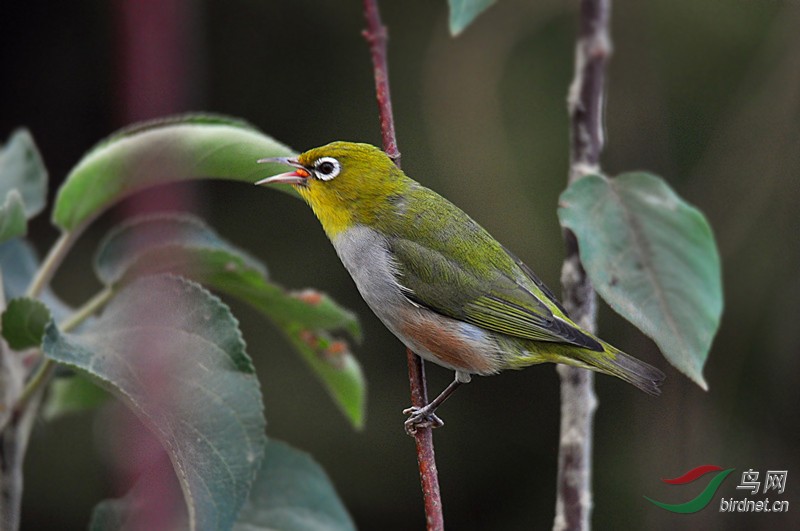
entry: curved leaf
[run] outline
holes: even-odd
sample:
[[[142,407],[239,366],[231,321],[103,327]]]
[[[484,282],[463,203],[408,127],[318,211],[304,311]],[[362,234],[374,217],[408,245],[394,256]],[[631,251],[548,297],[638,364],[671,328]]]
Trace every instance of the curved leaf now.
[[[260,389],[236,321],[222,302],[195,283],[168,275],[140,279],[124,288],[97,319],[79,333],[63,335],[52,323],[46,330],[43,351],[48,358],[86,373],[130,407],[157,436],[169,455],[181,485],[188,510],[191,529],[229,529],[247,496],[263,456],[265,423]]]
[[[58,193],[53,214],[53,222],[63,230],[70,231],[90,220],[122,197],[150,186],[189,179],[206,178],[221,178],[249,182],[282,169],[281,165],[259,165],[256,161],[263,157],[286,156],[293,153],[290,149],[241,121],[216,116],[190,115],[140,124],[113,135],[86,154],[70,173]],[[285,185],[280,189],[296,195],[289,185]]]
[[[270,440],[267,445],[265,456],[257,479],[233,529],[237,531],[279,530],[284,531],[346,531],[355,530],[355,526],[324,470],[306,453],[295,449],[280,441]]]
[[[462,32],[465,28],[473,22],[475,18],[493,4],[497,0],[448,0],[450,9],[449,24],[451,35],[456,36]]]
[[[684,201],[660,178],[646,173],[626,173],[612,179],[592,174],[575,182],[561,195],[559,213],[561,225],[573,231],[577,237],[581,259],[596,290],[614,309],[655,341],[669,362],[706,390],[707,385],[702,375],[702,370],[719,323],[723,306],[720,261],[711,229],[701,212]]]
[[[162,214],[134,219],[121,225],[110,233],[99,246],[95,261],[95,267],[101,280],[108,285],[123,284],[139,276],[156,273],[168,272],[190,277],[214,289],[238,298],[249,304],[278,325],[326,387],[337,404],[356,427],[363,426],[366,398],[365,382],[360,366],[345,341],[333,339],[327,332],[345,328],[356,339],[360,338],[360,327],[354,314],[340,306],[325,294],[312,290],[292,294],[267,278],[265,268],[252,257],[225,241],[198,219],[187,215]]]

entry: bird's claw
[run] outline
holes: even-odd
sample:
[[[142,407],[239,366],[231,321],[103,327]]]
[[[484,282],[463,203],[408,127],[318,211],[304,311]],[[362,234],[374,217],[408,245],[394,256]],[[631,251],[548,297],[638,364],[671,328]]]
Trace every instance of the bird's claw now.
[[[403,410],[403,413],[410,416],[404,423],[404,427],[407,434],[413,437],[418,429],[423,428],[436,428],[444,426],[444,421],[430,411],[425,407],[418,407],[414,406]]]

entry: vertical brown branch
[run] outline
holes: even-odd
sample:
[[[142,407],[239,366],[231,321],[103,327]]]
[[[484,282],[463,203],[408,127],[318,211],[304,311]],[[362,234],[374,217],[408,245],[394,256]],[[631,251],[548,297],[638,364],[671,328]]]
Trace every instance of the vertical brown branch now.
[[[381,20],[376,0],[363,0],[364,12],[367,24],[363,34],[369,45],[372,57],[384,152],[400,167],[400,153],[397,146],[388,77],[387,56],[387,31]],[[433,443],[432,428],[418,428],[414,435],[416,446],[421,485],[423,493],[427,527],[431,531],[439,531],[444,529],[443,515]],[[424,364],[421,358],[407,348],[408,371],[412,406],[423,407],[428,403]]]
[[[364,0],[364,12],[367,23],[367,27],[362,33],[369,45],[373,63],[377,102],[378,102],[383,147],[388,156],[400,167],[400,154],[397,146],[388,76],[387,51],[387,29],[382,23],[376,0]]]
[[[606,65],[611,52],[609,31],[610,11],[610,0],[581,0],[575,62],[575,73],[568,97],[571,139],[570,167],[568,179],[569,184],[587,174],[600,172],[599,161],[604,142],[603,121],[603,109]],[[559,365],[558,369],[561,379],[561,416],[555,530],[589,530],[592,502],[591,474],[593,416],[597,406],[593,374],[586,370]],[[563,302],[571,317],[582,327],[593,332],[596,330],[596,295],[580,261],[577,240],[574,234],[566,229],[564,234],[566,251],[562,272]]]
[[[421,485],[424,501],[427,527],[428,531],[443,531],[444,525],[441,498],[438,479],[438,471],[435,459],[432,428],[418,428],[414,434]],[[418,407],[424,407],[428,402],[424,363],[422,359],[409,349],[406,349],[412,405]]]

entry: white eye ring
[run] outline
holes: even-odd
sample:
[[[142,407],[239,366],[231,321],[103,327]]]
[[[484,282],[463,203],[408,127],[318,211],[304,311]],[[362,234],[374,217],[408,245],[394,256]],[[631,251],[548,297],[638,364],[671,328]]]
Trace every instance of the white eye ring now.
[[[337,159],[330,157],[322,157],[314,162],[314,170],[316,177],[323,181],[329,181],[336,177],[341,172],[341,164]]]

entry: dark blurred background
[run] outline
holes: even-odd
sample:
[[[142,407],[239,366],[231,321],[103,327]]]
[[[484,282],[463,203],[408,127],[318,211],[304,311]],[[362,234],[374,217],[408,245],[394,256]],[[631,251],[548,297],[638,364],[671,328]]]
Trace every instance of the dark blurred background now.
[[[655,400],[609,377],[596,378],[600,404],[596,420],[593,521],[597,529],[789,529],[800,523],[800,360],[800,214],[800,3],[786,0],[626,0],[613,3],[614,56],[610,65],[604,167],[609,174],[644,168],[665,177],[682,196],[705,211],[715,231],[722,258],[726,308],[705,372],[711,391],[704,392],[668,365],[650,341],[606,307],[601,308],[600,329],[604,338],[668,372],[663,396]],[[29,126],[51,172],[52,190],[87,149],[102,137],[131,121],[193,109],[243,117],[298,151],[337,139],[380,143],[370,58],[360,32],[364,25],[360,2],[296,0],[27,1],[5,2],[0,19],[1,139],[19,125]],[[501,0],[456,40],[448,36],[446,0],[409,0],[381,3],[390,34],[390,74],[400,148],[406,172],[456,202],[557,289],[563,249],[555,208],[566,181],[568,138],[565,97],[572,74],[577,2]],[[88,263],[99,236],[132,210],[186,207],[207,218],[225,237],[268,262],[273,278],[290,288],[319,287],[361,315],[366,339],[356,351],[369,382],[368,421],[363,432],[354,432],[286,342],[251,310],[232,301],[263,383],[269,434],[311,452],[329,473],[360,529],[422,530],[424,522],[413,441],[403,434],[401,411],[409,402],[404,349],[367,309],[307,206],[281,194],[232,183],[201,182],[149,193],[102,217],[74,249],[54,283],[59,295],[77,305],[97,288]],[[458,530],[550,528],[554,512],[559,411],[558,378],[551,366],[474,380],[440,411],[448,423],[435,437],[446,523]],[[84,529],[94,503],[117,492],[105,444],[108,416],[85,413],[38,426],[27,459],[23,529]],[[719,497],[744,497],[735,487],[743,470],[789,470],[786,493],[769,497],[791,501],[787,514],[719,514]],[[642,495],[678,504],[696,496],[707,481],[679,488],[660,483],[703,463],[736,468],[707,509],[694,515],[676,515],[652,506]],[[44,214],[33,224],[32,237],[42,253],[57,237]],[[450,382],[451,373],[428,364],[431,393]]]

